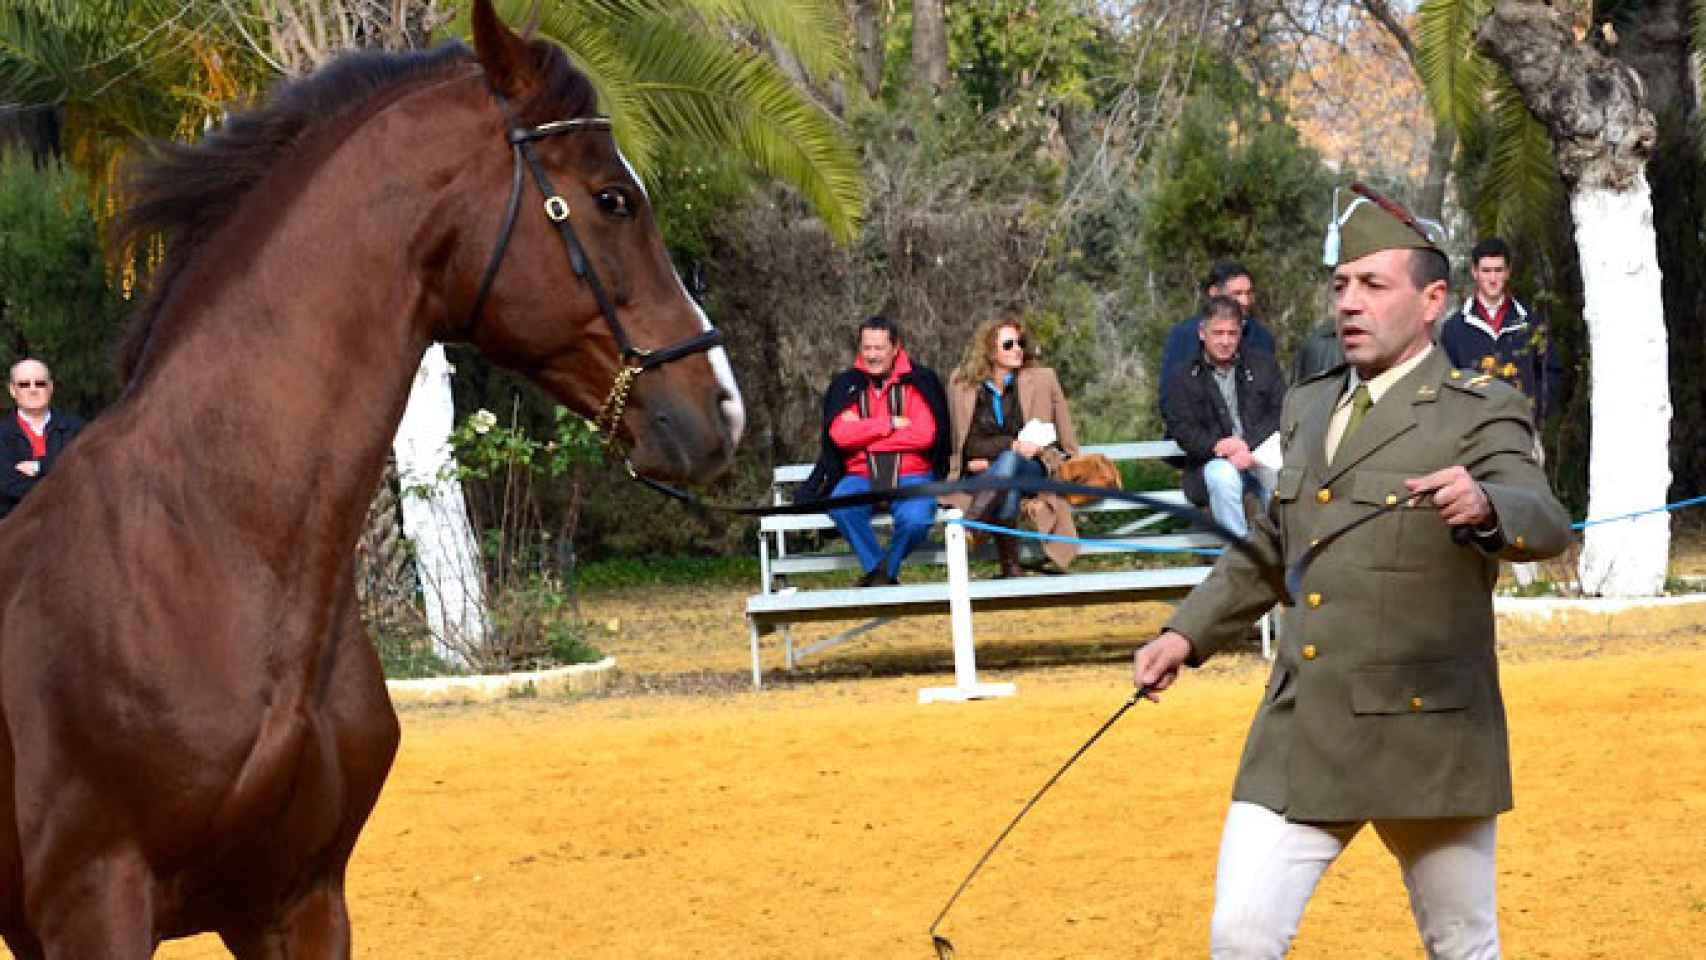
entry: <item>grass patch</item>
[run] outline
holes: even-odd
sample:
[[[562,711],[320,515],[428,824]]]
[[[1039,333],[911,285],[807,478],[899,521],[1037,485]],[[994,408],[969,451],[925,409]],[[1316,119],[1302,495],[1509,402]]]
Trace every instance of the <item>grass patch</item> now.
[[[759,580],[759,564],[756,556],[726,556],[722,557],[618,557],[581,564],[576,571],[578,585],[583,591],[592,592],[619,590],[640,587],[709,585],[728,586],[737,584],[756,587]]]

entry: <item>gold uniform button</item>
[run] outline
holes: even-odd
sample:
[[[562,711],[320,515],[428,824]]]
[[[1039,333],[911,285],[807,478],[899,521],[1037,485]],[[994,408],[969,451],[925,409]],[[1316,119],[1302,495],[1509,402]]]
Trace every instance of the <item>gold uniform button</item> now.
[[[1332,498],[1332,491],[1328,488],[1322,488],[1317,491],[1316,498],[1319,503],[1326,504],[1330,502]]]
[[[1312,608],[1320,608],[1322,601],[1322,597],[1320,593],[1317,592],[1308,594],[1307,601],[1308,606]]]
[[[1312,538],[1309,543],[1309,545],[1311,548],[1319,546],[1321,542],[1321,538]]]
[[[1385,504],[1388,506],[1394,506],[1398,504],[1399,500],[1396,494],[1388,494],[1385,499]]]
[[[1317,657],[1317,648],[1312,644],[1307,644],[1301,648],[1301,654],[1303,659],[1312,661]]]
[[[1418,696],[1411,699],[1410,704],[1412,711],[1419,711],[1423,708],[1424,704],[1423,698]]]
[[[1523,536],[1519,535],[1515,537],[1514,544],[1519,551],[1525,549],[1525,541]]]

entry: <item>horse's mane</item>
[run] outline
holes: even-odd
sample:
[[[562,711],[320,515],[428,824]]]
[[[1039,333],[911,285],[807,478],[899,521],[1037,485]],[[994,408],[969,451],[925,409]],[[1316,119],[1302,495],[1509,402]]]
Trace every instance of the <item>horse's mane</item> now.
[[[139,364],[175,282],[246,197],[280,161],[312,140],[312,134],[356,116],[364,105],[376,103],[405,85],[443,76],[474,59],[468,47],[458,42],[418,52],[352,52],[307,75],[277,86],[263,105],[235,114],[197,144],[156,142],[149,158],[132,169],[125,183],[131,206],[119,220],[115,237],[121,248],[157,236],[164,240],[165,258],[150,279],[150,293],[134,314],[117,357],[119,381],[128,385]],[[596,112],[596,91],[553,42],[536,38],[527,45],[541,81],[532,97],[515,105],[518,119],[577,117]]]

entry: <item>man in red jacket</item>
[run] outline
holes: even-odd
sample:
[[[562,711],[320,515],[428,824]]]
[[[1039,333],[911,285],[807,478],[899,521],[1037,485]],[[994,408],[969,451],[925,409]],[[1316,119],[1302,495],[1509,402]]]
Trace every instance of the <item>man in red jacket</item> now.
[[[802,500],[894,489],[929,482],[945,476],[951,439],[945,392],[935,372],[913,363],[904,348],[898,327],[889,319],[876,315],[861,322],[856,366],[839,374],[824,394],[822,450],[814,472],[799,491]],[[929,534],[937,505],[933,497],[899,497],[888,504],[895,528],[887,551],[882,548],[870,523],[875,508],[869,505],[832,509],[828,513],[857,556],[864,571],[859,586],[896,584],[901,561]]]

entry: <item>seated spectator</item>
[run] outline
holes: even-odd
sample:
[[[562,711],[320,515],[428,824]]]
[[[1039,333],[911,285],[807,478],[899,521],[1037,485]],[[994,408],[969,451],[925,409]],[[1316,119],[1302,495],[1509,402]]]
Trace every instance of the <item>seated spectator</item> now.
[[[1034,352],[1018,315],[1006,315],[980,325],[948,387],[952,434],[951,480],[967,476],[1046,478],[1068,457],[1079,453],[1070,412],[1055,371],[1034,364]],[[963,494],[943,498],[945,503],[961,508],[969,518],[1006,527],[1014,526],[1023,508],[1026,519],[1039,531],[1060,536],[1077,536],[1069,503],[1056,493],[1026,496],[1016,491],[982,491],[975,497]],[[1001,578],[1021,576],[1018,538],[996,534]],[[1057,571],[1069,566],[1079,549],[1075,543],[1047,540],[1042,548]],[[1054,440],[1041,445],[1019,437],[1026,424],[1039,421],[1053,426]]]
[[[1169,390],[1169,404],[1163,411],[1168,431],[1187,455],[1182,487],[1189,500],[1200,506],[1208,506],[1217,521],[1240,536],[1249,533],[1242,503],[1246,493],[1254,494],[1265,504],[1272,491],[1272,480],[1263,481],[1252,452],[1278,429],[1286,384],[1276,361],[1266,351],[1241,348],[1242,317],[1237,302],[1219,296],[1210,300],[1199,331],[1200,348],[1197,358],[1176,372]]]
[[[816,467],[799,492],[802,500],[901,488],[942,478],[947,470],[949,443],[947,402],[939,377],[927,367],[913,363],[904,349],[897,324],[875,315],[860,323],[856,364],[835,377],[824,395],[821,451]],[[886,551],[872,528],[873,505],[845,507],[827,511],[857,556],[864,571],[859,586],[897,584],[901,561],[925,538],[934,522],[937,501],[931,497],[900,497],[887,504],[895,525]]]
[[[28,358],[16,362],[11,369],[9,391],[16,405],[14,416],[0,420],[0,449],[8,466],[0,483],[0,518],[8,515],[53,467],[59,455],[83,427],[85,423],[73,413],[52,409],[53,383],[49,369],[39,360]]]
[[[1206,298],[1227,297],[1236,302],[1241,310],[1241,337],[1246,348],[1263,350],[1271,356],[1277,356],[1276,342],[1272,334],[1253,314],[1255,295],[1252,277],[1243,265],[1234,261],[1223,261],[1215,265],[1205,285]],[[1203,315],[1199,314],[1174,325],[1164,345],[1159,383],[1159,410],[1167,407],[1171,380],[1178,370],[1188,365],[1200,355],[1199,332]]]

